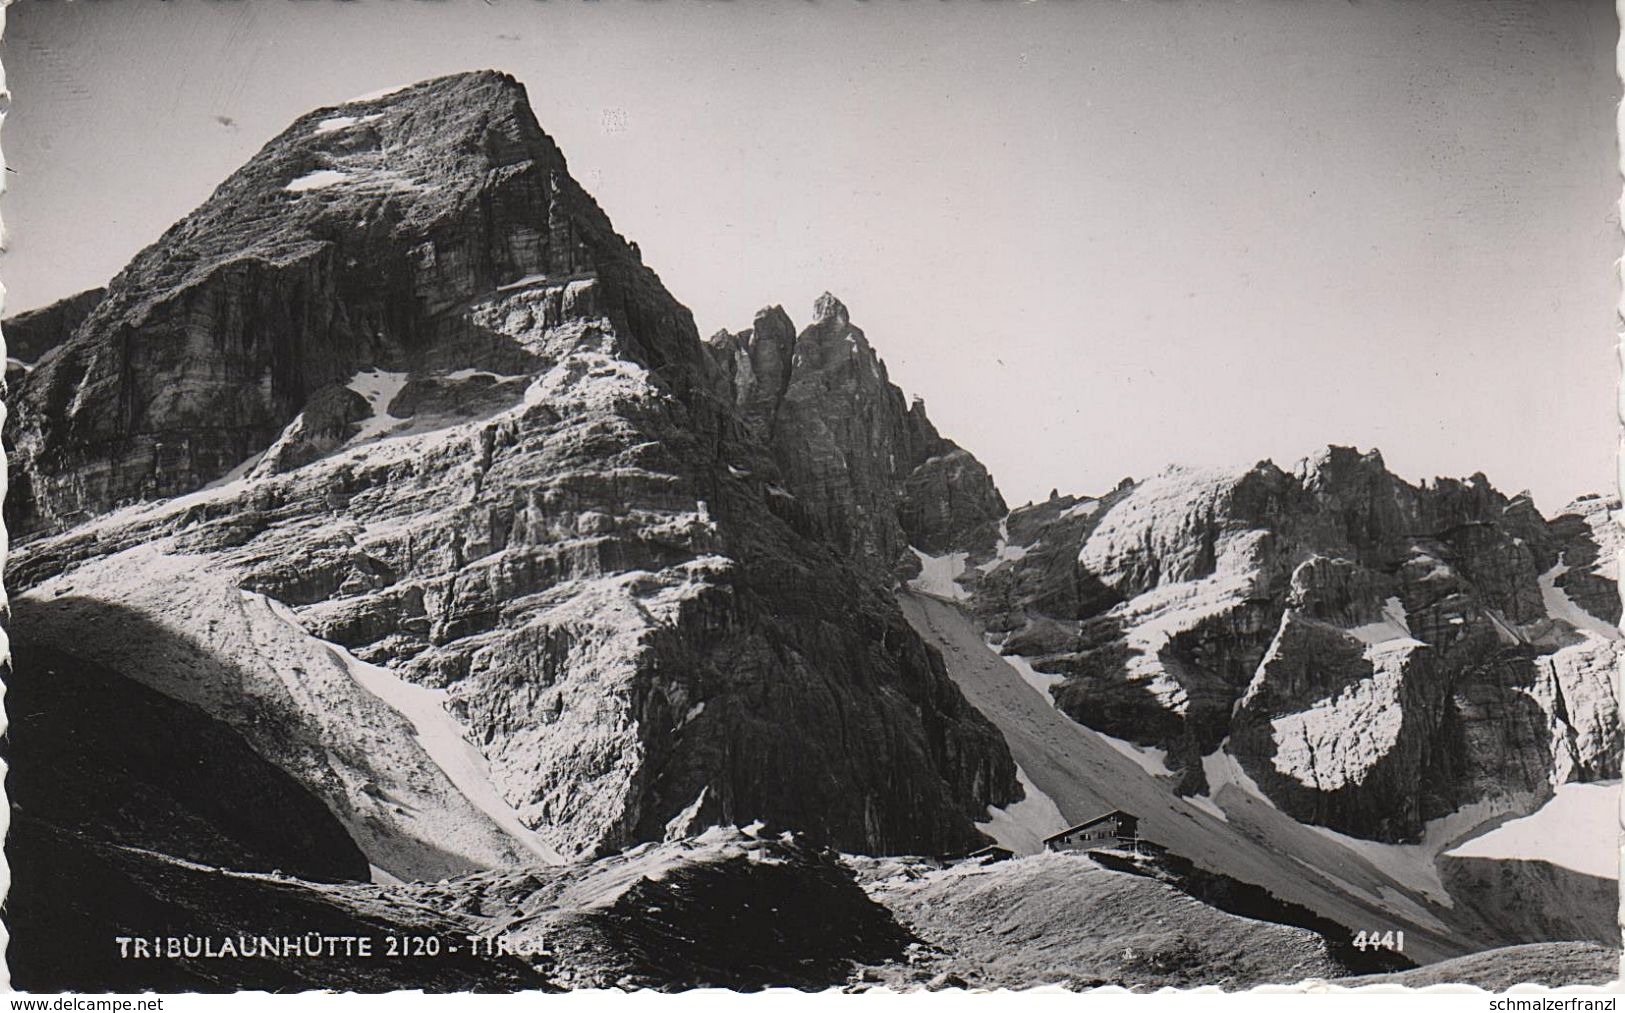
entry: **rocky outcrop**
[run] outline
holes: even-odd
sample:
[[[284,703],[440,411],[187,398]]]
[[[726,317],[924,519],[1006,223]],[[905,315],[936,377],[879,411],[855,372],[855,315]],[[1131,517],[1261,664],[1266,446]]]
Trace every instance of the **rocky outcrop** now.
[[[793,322],[780,305],[758,311],[752,327],[737,333],[722,331],[708,339],[706,346],[728,383],[723,395],[736,406],[742,420],[765,438],[771,438],[779,408],[790,382],[797,335]]]
[[[1230,724],[1230,751],[1253,761],[1247,768],[1270,798],[1303,821],[1383,839],[1401,837],[1422,825],[1424,809],[1437,811],[1439,799],[1424,800],[1415,789],[1428,786],[1430,770],[1449,761],[1435,755],[1449,686],[1436,667],[1434,651],[1417,640],[1400,638],[1369,646],[1351,633],[1288,610],[1270,649],[1237,705]]]
[[[553,876],[504,871],[474,875],[444,888],[397,887],[386,895],[442,907],[446,901],[473,913],[469,918],[482,933],[505,939],[516,950],[544,944],[555,955],[554,983],[571,988],[652,988],[673,991],[699,987],[748,991],[771,987],[820,990],[844,981],[853,965],[901,959],[914,938],[886,908],[866,895],[836,854],[812,847],[790,835],[765,835],[752,828],[717,827],[697,836],[649,845]]]
[[[790,341],[794,326],[779,306],[760,311],[752,328],[738,333],[720,332],[707,341],[707,349],[728,381],[727,390],[745,421],[761,434],[771,451],[783,494],[814,532],[876,575],[919,572],[909,546],[933,555],[988,542],[1005,505],[987,470],[970,454],[938,434],[919,399],[908,405],[862,330],[852,324],[846,306],[828,292],[815,303],[813,321]]]
[[[522,336],[556,325],[598,284],[609,290],[597,312],[650,325],[620,336],[647,368],[666,368],[669,388],[686,390],[704,366],[696,343],[655,340],[683,317],[587,194],[570,178],[562,155],[536,124],[520,89],[503,76],[485,72],[442,79],[376,100],[319,110],[299,119],[122,271],[66,344],[19,388],[11,436],[18,458],[6,517],[16,533],[55,529],[123,502],[191,492],[270,443],[317,389],[350,381],[361,368],[408,369],[447,365],[510,372],[537,361]],[[527,296],[512,307],[503,287],[520,281]],[[492,302],[508,313],[504,325],[491,318]],[[542,325],[529,331],[520,314]]]
[[[94,288],[57,301],[41,308],[17,314],[5,320],[3,330],[8,359],[18,360],[31,366],[68,341],[80,325],[105,296],[105,288]]]
[[[1550,581],[1586,612],[1616,627],[1621,617],[1618,583],[1618,561],[1623,539],[1618,498],[1583,497],[1568,505],[1552,523],[1553,532],[1560,540],[1559,556]]]
[[[896,536],[801,498],[760,433],[760,411],[716,396],[740,378],[714,363],[684,310],[574,180],[510,77],[475,72],[305,115],[122,272],[67,344],[20,385],[11,426],[13,531],[23,536],[8,573],[22,615],[14,633],[71,652],[90,611],[144,608],[194,666],[145,665],[152,686],[198,703],[327,800],[371,858],[394,835],[424,844],[428,832],[365,788],[399,776],[428,812],[476,835],[457,854],[464,870],[540,844],[570,858],[664,837],[669,827],[758,820],[851,850],[947,852],[982,842],[972,822],[1020,793],[1001,736],[969,706],[898,612],[868,550]],[[847,340],[832,308],[796,347],[797,360]],[[882,491],[857,467],[843,480],[854,504]],[[366,714],[371,746],[343,741],[350,712]],[[288,683],[287,659],[320,676],[318,694]],[[853,375],[829,353],[803,382]],[[817,414],[791,383],[778,414]],[[766,323],[751,375],[774,373]],[[416,707],[414,689],[436,696],[408,721],[373,712]],[[367,755],[392,755],[411,777],[367,763]],[[332,739],[345,744],[327,758],[305,748]],[[435,752],[447,740],[474,752]]]
[[[909,544],[933,556],[964,548],[978,548],[988,544],[994,524],[1006,511],[1004,501],[987,469],[969,452],[940,436],[927,418],[923,400],[915,399],[908,410],[914,448],[927,454],[903,479],[897,515]]]
[[[1074,719],[1117,738],[1164,749],[1189,795],[1207,790],[1203,759],[1224,747],[1272,802],[1299,819],[1382,840],[1412,840],[1426,822],[1482,800],[1527,812],[1563,781],[1618,777],[1617,694],[1603,674],[1617,665],[1619,600],[1608,545],[1618,540],[1606,501],[1587,500],[1548,523],[1525,496],[1505,497],[1482,476],[1411,485],[1388,473],[1379,454],[1333,447],[1288,473],[1269,462],[1233,471],[1173,469],[1095,500],[1054,499],[1012,511],[991,554],[971,557],[976,610],[1007,653],[1022,654],[1036,670],[1064,677],[1052,690],[1054,703]]]

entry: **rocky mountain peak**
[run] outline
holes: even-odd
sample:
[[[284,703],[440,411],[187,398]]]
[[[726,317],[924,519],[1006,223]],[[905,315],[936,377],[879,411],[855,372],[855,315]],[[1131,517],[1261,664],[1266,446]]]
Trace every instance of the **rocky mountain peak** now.
[[[895,415],[851,482],[875,493],[895,531],[897,470],[913,467],[900,393],[882,391],[872,359],[809,376],[799,392],[792,368],[800,337],[781,308],[758,314],[749,332],[701,341],[691,318],[572,176],[511,77],[482,71],[432,81],[305,114],[125,268],[81,321],[65,308],[36,330],[73,332],[14,392],[7,515],[22,538],[7,573],[27,637],[184,699],[229,725],[338,814],[372,863],[408,878],[433,878],[525,852],[574,857],[663,837],[671,827],[761,820],[848,849],[946,851],[979,843],[974,821],[1020,792],[1004,742],[963,699],[901,615],[882,577],[828,531],[869,531],[857,510],[849,528],[816,527],[817,488],[777,483],[768,438],[841,419],[841,385],[864,376],[863,401]],[[143,630],[139,637],[86,638],[85,629],[97,629]],[[286,691],[286,672],[303,672],[299,693]],[[434,753],[443,743],[478,757]]]
[[[1355,447],[1328,445],[1300,462],[1295,470],[1301,482],[1308,488],[1332,488],[1351,483],[1379,479],[1388,474],[1381,452],[1374,448],[1364,453]]]
[[[804,392],[812,392],[827,388],[866,392],[872,399],[891,386],[883,363],[872,347],[864,331],[852,324],[846,306],[826,292],[815,304],[813,321],[796,336],[794,374],[801,379]],[[823,377],[814,384],[814,377]]]
[[[872,573],[888,577],[899,568],[912,573],[919,566],[909,547],[934,554],[991,542],[993,529],[1006,507],[986,470],[973,456],[940,435],[926,414],[923,399],[906,400],[862,330],[852,324],[847,308],[827,291],[815,303],[813,321],[794,338],[794,356],[784,359],[791,322],[777,306],[758,314],[752,329],[716,335],[706,344],[716,365],[729,380],[737,409],[764,434],[784,479],[783,484],[815,531]]]
[[[847,326],[850,321],[848,309],[843,302],[827,290],[815,300],[814,309],[814,323],[825,324],[838,328]]]
[[[648,336],[692,331],[692,322],[568,172],[563,156],[535,121],[522,86],[507,75],[483,71],[446,77],[308,113],[267,144],[199,207],[130,261],[52,355],[18,384],[11,438],[23,465],[5,509],[16,533],[55,528],[130,500],[183,494],[216,479],[273,441],[315,394],[369,369],[414,375],[468,368],[515,376],[542,358],[542,349],[525,335],[527,314],[551,326],[600,314],[662,326],[624,327],[615,352],[659,373],[661,383],[685,392],[709,377],[698,342],[685,337],[654,342]]]
[[[781,306],[775,305],[757,311],[751,327],[736,333],[722,330],[707,339],[707,348],[727,383],[726,397],[734,403],[743,420],[761,433],[770,432],[779,405],[789,384],[797,337],[794,324]]]

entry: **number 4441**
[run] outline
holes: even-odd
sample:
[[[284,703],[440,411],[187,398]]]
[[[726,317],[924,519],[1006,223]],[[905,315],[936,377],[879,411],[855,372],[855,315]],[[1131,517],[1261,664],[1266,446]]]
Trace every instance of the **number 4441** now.
[[[1355,948],[1363,951],[1369,949],[1385,949],[1397,952],[1403,952],[1404,946],[1404,931],[1395,932],[1359,931],[1353,939],[1352,944]]]

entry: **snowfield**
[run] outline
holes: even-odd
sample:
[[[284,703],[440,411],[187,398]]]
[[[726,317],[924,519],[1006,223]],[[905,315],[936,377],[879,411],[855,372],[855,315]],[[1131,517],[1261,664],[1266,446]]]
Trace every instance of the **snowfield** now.
[[[388,414],[388,406],[406,385],[409,374],[402,372],[390,372],[374,369],[357,373],[347,385],[352,390],[362,395],[372,408],[372,415],[360,423],[360,428],[350,441],[352,445],[368,442],[384,435],[404,421]]]
[[[285,191],[298,193],[322,189],[343,182],[349,178],[347,173],[328,169],[322,169],[308,173],[293,180],[284,186]]]
[[[1175,773],[1166,765],[1167,751],[1158,748],[1137,745],[1105,734],[1096,730],[1093,732],[1118,752],[1132,760],[1149,774],[1162,777],[1172,777]]]
[[[1061,519],[1067,519],[1091,516],[1099,511],[1100,505],[1099,500],[1087,499],[1068,508],[1059,515]]]
[[[1409,626],[1408,615],[1401,600],[1396,595],[1386,600],[1382,610],[1383,618],[1373,623],[1351,628],[1347,632],[1369,645],[1375,645],[1396,640],[1409,640],[1414,639]]]
[[[1065,681],[1065,676],[1061,674],[1040,672],[1034,668],[1027,658],[1018,654],[1001,655],[1002,659],[1017,671],[1025,681],[1048,700],[1052,700],[1052,689]],[[998,648],[989,642],[988,648],[995,653],[999,653]]]
[[[410,84],[400,84],[371,91],[347,100],[343,104],[352,104],[368,102],[383,98],[401,91],[411,86]]]
[[[965,572],[968,553],[959,552],[938,556],[931,556],[916,548],[912,550],[922,565],[922,574],[908,582],[909,587],[917,591],[955,600],[968,600],[969,594],[954,580]]]
[[[515,291],[547,282],[550,276],[545,273],[533,273],[499,286],[496,291],[501,292]]]
[[[442,374],[441,379],[459,382],[477,378],[490,378],[497,382],[514,381],[524,379],[531,379],[530,374],[500,374],[489,370],[472,368],[464,368]]]
[[[330,117],[320,121],[313,133],[320,135],[338,132],[353,126],[375,121],[383,118],[380,112],[359,117],[351,116]]]
[[[1023,799],[1005,808],[988,807],[989,820],[975,824],[978,829],[992,837],[1001,845],[1022,856],[1042,853],[1044,839],[1065,829],[1070,825],[1052,799],[1037,788],[1018,764],[1017,777],[1026,794]]]
[[[548,864],[563,864],[563,859],[521,822],[516,811],[504,801],[492,783],[485,759],[464,736],[461,728],[444,707],[448,691],[416,685],[400,678],[388,669],[358,660],[343,647],[306,634],[308,639],[332,652],[357,684],[397,712],[413,726],[417,743],[464,797],[534,855]],[[294,629],[303,630],[300,620],[280,602],[245,590],[241,595],[248,600],[258,600]]]
[[[1553,798],[1533,814],[1503,824],[1444,853],[1465,858],[1488,858],[1546,862],[1595,877],[1618,880],[1620,872],[1620,780],[1559,785]]]
[[[1622,631],[1588,612],[1572,600],[1563,589],[1556,584],[1557,579],[1567,572],[1569,568],[1560,556],[1559,562],[1539,577],[1538,582],[1544,606],[1549,616],[1565,621],[1580,631],[1592,633],[1609,640],[1621,639]]]
[[[1208,783],[1210,798],[1216,798],[1225,786],[1233,786],[1272,809],[1277,808],[1228,751],[1228,737],[1216,751],[1202,758],[1204,774]]]

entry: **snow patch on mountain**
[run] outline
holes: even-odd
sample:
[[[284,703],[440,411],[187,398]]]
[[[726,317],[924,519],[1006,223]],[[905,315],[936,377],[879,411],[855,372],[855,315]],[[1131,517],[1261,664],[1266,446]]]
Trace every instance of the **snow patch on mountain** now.
[[[1536,812],[1507,822],[1446,852],[1447,856],[1547,862],[1571,870],[1606,879],[1618,879],[1620,868],[1620,780],[1558,785],[1552,798]]]
[[[987,573],[1005,563],[1018,561],[1026,557],[1030,547],[1010,544],[1008,524],[1009,524],[1008,514],[1000,523],[994,554],[990,559],[978,565],[977,569],[983,573]]]
[[[1204,812],[1224,822],[1229,822],[1229,817],[1213,800],[1208,794],[1185,796],[1183,800]]]
[[[371,91],[347,100],[343,104],[354,104],[374,101],[397,93],[406,89],[411,84],[400,84]]]
[[[1101,504],[1098,500],[1086,499],[1061,512],[1058,519],[1068,519],[1091,516],[1098,512]]]
[[[1027,658],[1018,654],[1001,655],[1001,658],[1021,675],[1022,679],[1042,696],[1047,703],[1053,705],[1052,689],[1066,680],[1062,674],[1040,672],[1034,668]],[[984,638],[991,652],[999,655],[999,648],[990,641]]]
[[[320,169],[308,173],[294,179],[284,186],[284,191],[299,193],[323,189],[345,181],[350,177],[347,173],[329,169]]]
[[[382,436],[399,425],[404,421],[389,414],[388,407],[408,381],[408,373],[373,369],[358,372],[347,385],[352,390],[362,395],[371,406],[372,412],[371,416],[359,424],[359,430],[351,439],[352,444],[364,443]]]
[[[513,291],[530,287],[548,281],[549,275],[545,273],[535,273],[521,277],[511,282],[498,286],[497,291],[502,292]]]
[[[1228,738],[1218,749],[1202,758],[1203,771],[1209,787],[1209,797],[1216,799],[1225,785],[1232,785],[1252,796],[1271,808],[1277,808],[1257,784],[1242,768],[1239,763],[1228,751]]]
[[[457,381],[464,381],[477,378],[488,377],[497,382],[502,382],[529,378],[529,374],[500,374],[489,370],[472,368],[464,368],[442,374],[443,379]]]
[[[1560,557],[1559,562],[1540,576],[1538,582],[1542,600],[1548,615],[1566,622],[1584,632],[1590,632],[1609,640],[1620,640],[1622,635],[1620,630],[1588,612],[1577,604],[1556,581],[1570,569]]]
[[[1317,825],[1305,824],[1310,830],[1354,852],[1403,886],[1447,908],[1454,908],[1455,902],[1442,882],[1437,865],[1438,856],[1455,842],[1504,813],[1494,801],[1481,801],[1464,807],[1446,816],[1427,821],[1421,841],[1407,844],[1391,844],[1354,837]]]
[[[1414,639],[1409,624],[1409,617],[1401,599],[1396,596],[1389,596],[1382,607],[1382,619],[1375,622],[1350,628],[1347,632],[1367,644],[1374,645],[1397,640]]]
[[[320,121],[314,131],[315,135],[322,135],[337,132],[353,126],[382,119],[382,113],[375,113],[359,117],[351,116],[340,116],[327,118]]]
[[[709,786],[705,786],[691,803],[665,824],[666,840],[676,840],[692,834],[696,827],[699,812],[709,792]]]
[[[521,822],[516,811],[501,796],[492,783],[485,757],[465,738],[462,729],[444,707],[448,691],[412,684],[385,668],[360,661],[341,646],[310,637],[334,653],[356,683],[396,711],[414,727],[416,741],[466,799],[535,856],[548,864],[564,864],[561,856]],[[245,590],[244,599],[259,599],[296,629],[300,621],[281,603]]]
[[[1016,769],[1018,780],[1026,794],[1023,799],[1003,808],[988,806],[989,820],[975,824],[977,828],[995,839],[998,844],[1022,856],[1042,853],[1044,839],[1064,829],[1069,825],[1054,801],[1033,784],[1018,764]]]
[[[300,424],[304,413],[300,414],[280,431],[278,436],[266,450],[250,455],[225,474],[204,486],[200,491],[223,489],[231,487],[233,491],[240,487],[240,483],[249,477],[257,465],[280,444],[288,440],[290,431]]]
[[[970,596],[955,580],[965,572],[968,552],[956,552],[938,556],[929,555],[916,548],[911,548],[922,565],[921,575],[907,582],[910,588],[917,591],[955,600],[967,600]]]

